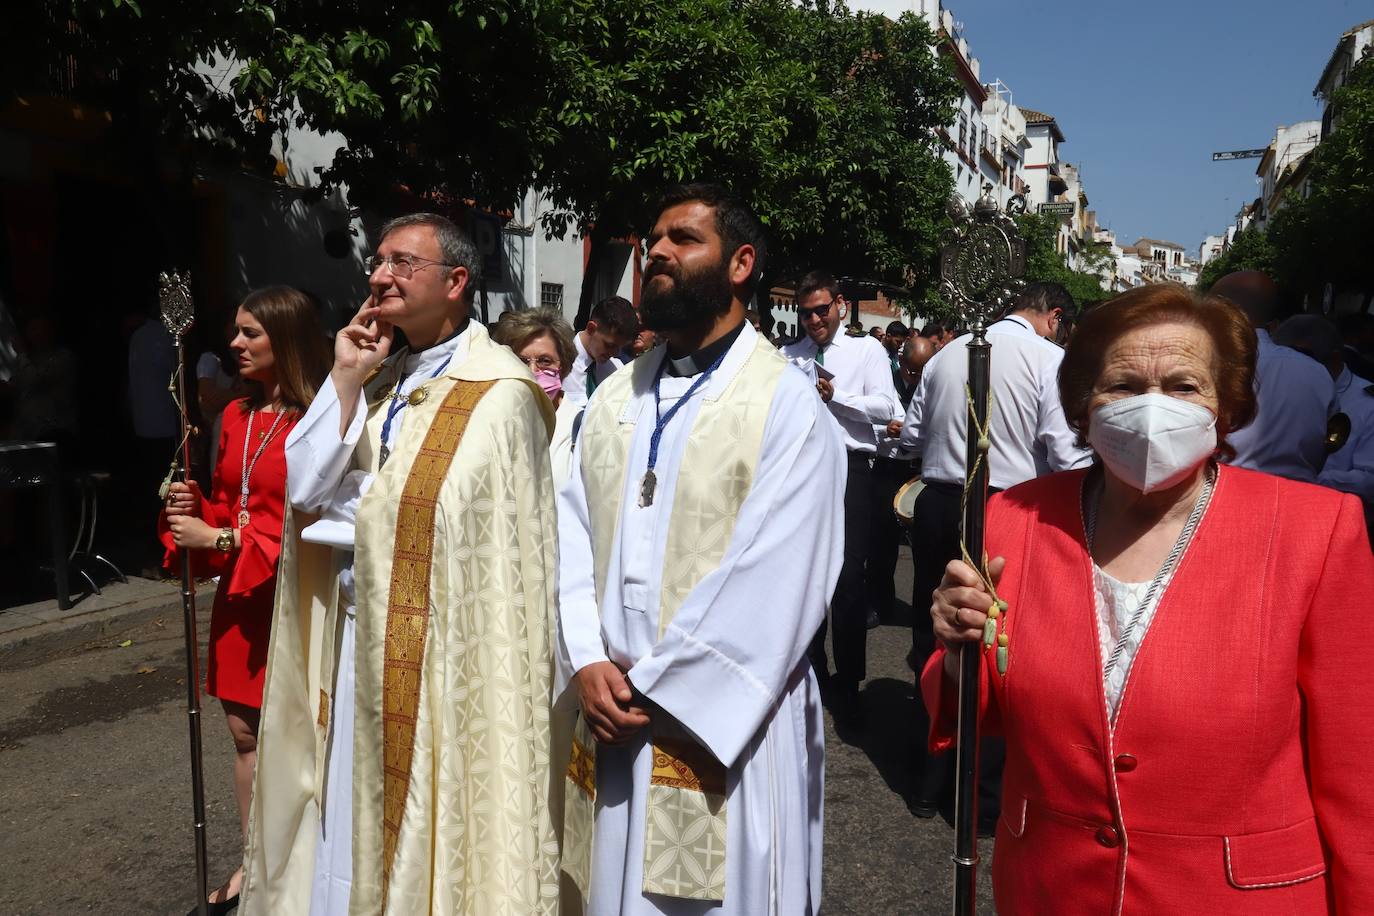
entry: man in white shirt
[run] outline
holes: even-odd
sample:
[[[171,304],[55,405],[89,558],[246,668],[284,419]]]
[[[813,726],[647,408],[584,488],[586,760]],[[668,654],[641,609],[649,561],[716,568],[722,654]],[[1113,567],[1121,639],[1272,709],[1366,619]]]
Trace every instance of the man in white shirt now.
[[[1306,356],[1274,342],[1269,334],[1279,315],[1279,288],[1261,271],[1249,270],[1230,273],[1212,286],[1210,293],[1230,300],[1244,312],[1255,329],[1258,341],[1255,381],[1257,412],[1253,423],[1227,437],[1236,454],[1231,464],[1306,482],[1315,482],[1323,467],[1328,418],[1337,411],[1335,387],[1328,372]]]
[[[1374,436],[1374,387],[1367,379],[1354,374],[1346,363],[1339,331],[1331,322],[1317,315],[1299,315],[1287,319],[1274,333],[1274,342],[1310,357],[1325,368],[1335,381],[1339,410],[1351,421],[1350,435],[1342,447],[1329,455],[1317,480],[1319,484],[1356,495],[1363,501],[1368,526],[1374,515]]]
[[[864,579],[873,497],[872,469],[882,428],[895,416],[898,404],[887,353],[881,343],[866,335],[853,337],[837,333],[849,309],[834,278],[824,271],[812,271],[802,278],[797,290],[798,320],[806,336],[783,348],[783,356],[815,376],[817,390],[839,426],[848,457],[845,503],[844,563],[830,608],[836,669],[834,682],[835,714],[843,720],[853,721],[860,716],[859,685],[865,679],[868,606]],[[825,679],[829,671],[825,651],[825,627],[823,623],[811,648],[811,658],[819,677]]]
[[[866,581],[870,613],[869,624],[873,624],[875,615],[882,622],[892,614],[895,601],[894,575],[904,526],[897,519],[894,510],[894,500],[901,487],[917,475],[919,468],[911,453],[901,447],[900,438],[905,412],[918,386],[924,367],[938,350],[930,339],[912,335],[897,351],[898,368],[893,372],[894,386],[898,396],[898,411],[886,427],[878,429],[879,443],[873,471],[874,499],[871,519],[869,553],[866,565]]]
[[[613,296],[602,300],[593,306],[587,326],[573,336],[577,355],[572,368],[563,384],[564,394],[580,407],[584,405],[598,385],[607,377],[622,366],[623,362],[616,355],[632,344],[639,330],[639,320],[632,304],[623,297]]]
[[[1056,283],[1031,283],[1017,297],[1009,313],[986,330],[991,349],[989,430],[991,445],[988,462],[990,491],[1000,491],[1046,473],[1087,465],[1092,455],[1080,446],[1065,420],[1058,388],[1058,372],[1064,351],[1052,342],[1061,314],[1074,308],[1073,298]],[[922,477],[926,485],[916,501],[912,525],[914,567],[912,667],[919,673],[934,647],[928,603],[948,561],[960,557],[961,497],[966,474],[968,351],[969,335],[963,335],[941,350],[928,363],[907,412],[901,435],[902,446],[922,456]],[[917,815],[932,816],[942,802],[948,803],[953,754],[939,759],[927,758],[915,808]],[[979,812],[982,825],[994,824],[1000,805],[1000,746],[985,741]]]

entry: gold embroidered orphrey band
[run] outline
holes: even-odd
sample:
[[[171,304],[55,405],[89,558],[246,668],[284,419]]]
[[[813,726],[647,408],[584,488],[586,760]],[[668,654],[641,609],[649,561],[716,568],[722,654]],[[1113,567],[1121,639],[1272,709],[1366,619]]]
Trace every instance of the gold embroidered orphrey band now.
[[[438,408],[405,482],[398,511],[385,632],[382,707],[384,785],[382,898],[385,903],[410,779],[429,614],[429,587],[433,560],[436,508],[440,491],[475,406],[495,382],[458,382]]]

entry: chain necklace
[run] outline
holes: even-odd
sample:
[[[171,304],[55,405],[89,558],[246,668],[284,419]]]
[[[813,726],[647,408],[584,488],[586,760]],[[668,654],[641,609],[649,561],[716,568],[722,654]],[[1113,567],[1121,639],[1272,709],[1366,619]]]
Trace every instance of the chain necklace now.
[[[1105,684],[1120,660],[1127,645],[1154,599],[1172,576],[1187,546],[1191,540],[1209,503],[1214,490],[1218,472],[1214,465],[1204,471],[1203,485],[1194,505],[1173,547],[1151,582],[1145,595],[1121,631],[1104,663],[1103,679]],[[1103,475],[1099,474],[1094,481],[1092,475],[1085,479],[1082,507],[1087,545],[1090,555],[1094,541],[1098,510],[1104,486]]]
[[[251,517],[247,510],[249,497],[249,479],[259,459],[262,455],[285,414],[282,410],[276,411],[273,422],[265,434],[260,434],[261,441],[250,462],[248,455],[250,441],[252,437],[253,422],[258,410],[254,409],[250,414],[245,434],[241,472],[240,499],[240,510],[237,515],[238,527],[242,529],[248,526]]]

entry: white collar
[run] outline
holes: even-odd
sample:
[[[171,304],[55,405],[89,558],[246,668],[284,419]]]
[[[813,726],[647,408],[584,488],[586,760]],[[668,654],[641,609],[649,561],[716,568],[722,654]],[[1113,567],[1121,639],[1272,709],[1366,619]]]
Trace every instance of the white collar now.
[[[426,378],[449,360],[449,368],[454,368],[454,358],[460,363],[467,357],[473,329],[477,323],[470,318],[466,327],[459,333],[446,340],[417,352],[407,347],[402,360],[402,374],[408,378],[418,374]]]
[[[1017,314],[1014,314],[1005,316],[1004,321],[1008,321],[1028,331],[1036,337],[1041,337],[1027,318]]]
[[[842,325],[831,338],[829,342],[824,349],[827,351],[841,346],[841,340],[848,337]],[[818,353],[822,352],[822,348],[808,335],[806,340],[810,341],[814,351]]]
[[[1345,394],[1354,383],[1356,378],[1348,366],[1343,366],[1340,374],[1335,381],[1335,387],[1338,396]]]
[[[586,331],[577,331],[573,336],[576,352],[577,354],[574,363],[574,369],[589,369],[595,362],[591,357],[584,344],[582,339],[582,335]]]
[[[727,351],[720,366],[703,385],[702,400],[714,400],[719,398],[734,379],[757,344],[758,334],[746,321],[738,336]],[[653,379],[657,377],[663,361],[668,359],[666,346],[659,346],[629,364],[629,370],[635,373],[636,394],[628,400],[620,422],[634,422],[640,410],[642,398],[653,399]],[[664,379],[670,378],[664,373]]]

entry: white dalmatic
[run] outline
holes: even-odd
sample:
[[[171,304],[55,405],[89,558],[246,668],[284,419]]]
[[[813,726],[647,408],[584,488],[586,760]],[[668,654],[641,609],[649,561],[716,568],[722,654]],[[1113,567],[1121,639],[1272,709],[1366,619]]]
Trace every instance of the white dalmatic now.
[[[653,762],[648,728],[622,747],[596,746],[596,802],[588,912],[595,914],[813,914],[820,905],[824,741],[818,687],[805,655],[838,578],[843,555],[844,451],[836,428],[809,379],[793,366],[780,367],[749,483],[720,562],[691,586],[673,616],[660,628],[660,596],[676,558],[666,555],[679,481],[711,482],[733,464],[724,458],[744,435],[719,441],[720,460],[685,466],[684,456],[708,454],[691,440],[703,403],[728,399],[748,385],[730,387],[751,360],[782,359],[757,347],[758,336],[746,325],[714,373],[686,400],[662,431],[654,468],[657,484],[650,506],[639,505],[656,417],[666,415],[697,379],[662,374],[656,406],[653,377],[666,354],[663,349],[643,357],[619,421],[631,424],[618,522],[606,556],[597,557],[593,529],[599,507],[588,505],[586,470],[613,452],[590,416],[600,398],[625,397],[629,368],[599,388],[573,455],[573,473],[559,494],[560,580],[559,672],[554,694],[562,704],[574,673],[592,662],[615,661],[649,702],[655,722],[680,726],[725,766],[726,854],[724,900],[720,903],[645,892],[647,803]],[[605,568],[601,600],[597,602],[597,568]],[[649,849],[649,868],[659,851]]]

